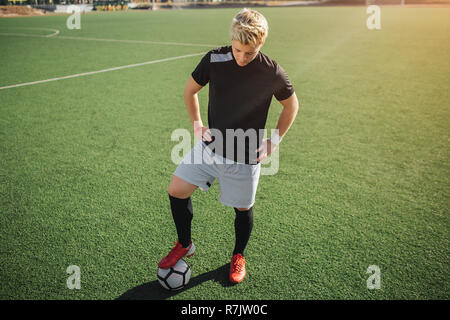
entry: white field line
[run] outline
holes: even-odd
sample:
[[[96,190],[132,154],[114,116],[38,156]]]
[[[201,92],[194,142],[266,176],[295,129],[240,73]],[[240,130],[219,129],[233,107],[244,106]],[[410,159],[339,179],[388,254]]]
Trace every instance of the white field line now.
[[[46,35],[36,35],[30,34],[12,33],[0,33],[3,35],[14,35],[27,36],[46,37],[52,37],[57,35],[61,32],[60,31],[56,29],[44,28],[39,28],[21,27],[15,27],[15,29],[37,30],[52,31],[53,33]]]
[[[12,88],[32,85],[49,82],[79,77],[91,75],[95,74],[124,69],[136,67],[163,62],[175,60],[192,57],[206,54],[206,52],[200,52],[202,53],[197,53],[180,56],[161,59],[144,62],[140,63],[121,66],[94,71],[76,74],[60,77],[30,82],[11,85],[0,87],[0,90]]]
[[[17,36],[32,37],[47,38],[52,37],[55,39],[68,39],[73,40],[96,41],[110,42],[127,43],[149,44],[164,45],[185,46],[208,47],[219,47],[222,45],[212,44],[185,43],[173,42],[147,41],[143,40],[130,40],[112,39],[100,38],[80,37],[64,36],[60,36],[54,37],[54,36],[59,34],[59,30],[54,29],[34,28],[19,28],[22,29],[32,29],[49,30],[54,32],[54,33],[47,35],[28,34],[22,33],[0,33],[0,35],[9,36]]]
[[[165,45],[186,46],[212,47],[218,47],[222,45],[208,44],[201,44],[189,43],[167,42],[150,41],[140,40],[125,40],[111,39],[93,38],[79,37],[61,36],[56,37],[58,38],[67,39],[78,40],[99,41],[112,42],[133,43],[150,44]]]

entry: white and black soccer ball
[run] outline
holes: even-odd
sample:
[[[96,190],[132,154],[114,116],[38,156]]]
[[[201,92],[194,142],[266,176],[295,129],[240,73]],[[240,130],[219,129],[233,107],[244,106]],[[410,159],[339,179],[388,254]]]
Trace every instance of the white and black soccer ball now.
[[[157,276],[159,282],[165,289],[170,290],[177,290],[181,289],[186,285],[187,285],[190,279],[191,274],[191,270],[188,264],[181,258],[175,265],[167,269],[159,268]]]

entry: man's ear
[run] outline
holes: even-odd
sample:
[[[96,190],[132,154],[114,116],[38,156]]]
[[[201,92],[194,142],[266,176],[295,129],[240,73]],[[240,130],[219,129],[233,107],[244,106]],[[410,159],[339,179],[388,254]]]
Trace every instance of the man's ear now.
[[[258,49],[260,49],[264,46],[265,40],[265,38],[260,44],[260,48]]]

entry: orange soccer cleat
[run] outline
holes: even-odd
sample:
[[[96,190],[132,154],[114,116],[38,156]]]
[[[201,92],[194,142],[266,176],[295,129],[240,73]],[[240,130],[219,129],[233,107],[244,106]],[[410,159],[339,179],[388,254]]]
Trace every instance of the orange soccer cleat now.
[[[167,256],[164,257],[158,264],[159,268],[166,269],[171,267],[175,265],[181,258],[185,257],[185,256],[189,258],[190,257],[194,254],[195,248],[194,244],[191,240],[191,243],[189,247],[185,248],[183,248],[181,244],[177,241],[172,249]]]
[[[245,264],[246,262],[244,258],[241,254],[237,253],[239,254],[234,255],[232,258],[230,266],[230,273],[229,278],[232,283],[238,283],[242,282],[246,274]]]

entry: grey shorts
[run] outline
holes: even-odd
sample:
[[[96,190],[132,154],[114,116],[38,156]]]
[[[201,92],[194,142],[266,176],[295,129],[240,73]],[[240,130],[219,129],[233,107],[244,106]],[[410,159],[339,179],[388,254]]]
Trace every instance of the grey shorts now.
[[[261,164],[252,165],[233,162],[218,155],[213,153],[202,141],[198,141],[185,157],[181,161],[173,174],[189,183],[197,186],[206,193],[217,177],[219,182],[220,196],[219,201],[224,205],[237,208],[248,208],[253,206],[255,201],[255,196],[259,179]]]

